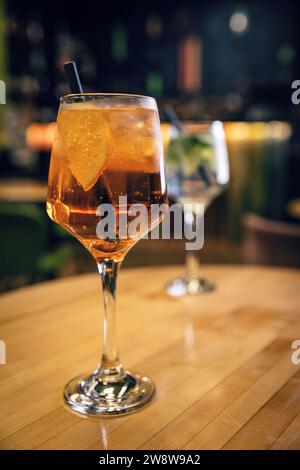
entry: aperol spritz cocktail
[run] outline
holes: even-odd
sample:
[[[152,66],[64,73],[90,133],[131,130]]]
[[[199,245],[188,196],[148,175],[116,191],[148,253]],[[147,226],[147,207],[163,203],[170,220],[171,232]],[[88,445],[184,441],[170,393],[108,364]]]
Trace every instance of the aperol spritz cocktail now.
[[[64,227],[83,243],[99,262],[107,257],[120,260],[137,239],[102,240],[97,237],[96,227],[100,217],[95,213],[100,204],[113,203],[117,216],[119,211],[125,212],[128,208],[119,204],[119,195],[126,195],[128,206],[134,203],[142,203],[150,209],[150,204],[163,202],[165,195],[165,178],[161,171],[162,151],[158,116],[154,101],[149,98],[139,98],[144,107],[127,104],[128,98],[119,98],[120,106],[111,107],[111,100],[104,97],[100,100],[97,94],[98,98],[80,102],[71,96],[62,102],[57,119],[57,133],[53,147],[49,177],[49,188],[47,202],[48,213],[52,219]],[[152,220],[152,225],[157,221]]]
[[[126,371],[120,363],[115,338],[115,287],[118,268],[126,253],[145,233],[145,227],[134,236],[119,237],[117,224],[115,237],[102,238],[97,235],[97,225],[99,221],[99,206],[103,204],[112,204],[117,216],[127,213],[131,204],[143,204],[149,214],[148,231],[161,220],[150,218],[151,203],[159,204],[166,201],[166,186],[159,118],[156,103],[153,98],[133,95],[97,94],[79,94],[62,97],[57,120],[57,129],[51,157],[47,203],[47,210],[50,217],[74,236],[86,247],[96,260],[102,281],[104,300],[104,349],[100,365],[94,373],[74,379],[66,386],[64,397],[67,404],[76,411],[94,414],[116,414],[132,412],[150,400],[154,392],[154,386],[151,380],[146,377]],[[126,202],[120,202],[120,196],[127,196]],[[133,216],[128,217],[129,222]]]

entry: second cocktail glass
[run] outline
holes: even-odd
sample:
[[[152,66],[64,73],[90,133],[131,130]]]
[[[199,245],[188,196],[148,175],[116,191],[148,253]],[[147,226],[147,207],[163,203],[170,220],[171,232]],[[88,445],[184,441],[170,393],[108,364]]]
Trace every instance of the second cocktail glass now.
[[[116,283],[119,267],[126,254],[135,243],[146,234],[143,229],[135,236],[121,237],[116,226],[116,237],[101,239],[97,234],[97,228],[101,215],[98,207],[103,204],[112,204],[117,216],[121,214],[128,215],[128,207],[133,204],[141,204],[146,207],[150,222],[147,232],[161,221],[150,219],[150,208],[153,203],[160,204],[166,202],[166,186],[159,118],[156,103],[153,98],[134,95],[100,94],[65,95],[61,100],[57,121],[57,130],[51,157],[47,202],[47,210],[50,217],[74,236],[86,247],[96,260],[102,282],[104,302],[104,341],[102,358],[99,366],[92,374],[74,378],[66,387],[64,393],[65,402],[75,411],[86,414],[115,415],[132,412],[144,405],[152,398],[155,388],[153,382],[143,375],[130,372],[124,369],[120,362],[116,342],[116,324],[115,309]],[[120,196],[127,196],[126,202],[120,202]]]
[[[229,182],[229,165],[226,141],[223,125],[220,121],[214,121],[210,123],[191,123],[185,125],[182,132],[171,140],[167,155],[167,166],[169,195],[180,204],[189,208],[184,211],[184,224],[193,228],[197,206],[203,213],[221,193]],[[198,252],[186,251],[186,272],[183,276],[170,281],[166,287],[167,293],[172,296],[179,297],[186,295],[195,295],[211,291],[215,288],[214,284],[200,275]]]

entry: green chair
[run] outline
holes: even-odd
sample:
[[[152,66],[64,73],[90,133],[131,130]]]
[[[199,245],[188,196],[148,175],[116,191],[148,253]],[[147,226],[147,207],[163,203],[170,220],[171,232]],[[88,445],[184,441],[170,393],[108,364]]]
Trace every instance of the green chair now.
[[[47,228],[44,214],[39,208],[33,205],[23,204],[0,204],[0,270],[2,282],[8,283],[14,278],[21,276],[25,277],[28,281],[32,280],[37,273],[38,260],[45,249],[46,244]]]

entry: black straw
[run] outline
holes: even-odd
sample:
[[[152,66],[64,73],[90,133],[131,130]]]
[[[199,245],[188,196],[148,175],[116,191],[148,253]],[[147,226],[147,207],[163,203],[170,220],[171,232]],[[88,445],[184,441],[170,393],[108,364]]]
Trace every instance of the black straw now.
[[[169,105],[166,105],[164,108],[165,113],[167,117],[173,126],[177,129],[179,133],[183,133],[184,132],[182,124],[181,124],[177,115],[173,108]]]
[[[77,69],[76,63],[73,61],[72,61],[64,63],[65,74],[66,73],[68,79],[71,92],[71,93],[76,94],[82,94],[83,90]],[[104,182],[106,187],[108,201],[109,200],[111,204],[113,200],[112,192],[107,181],[105,177],[106,176],[102,174],[102,178]],[[82,100],[85,100],[85,97],[83,95]]]
[[[80,79],[78,73],[75,61],[65,62],[64,67],[65,71],[69,82],[71,93],[77,94],[78,93],[83,93],[83,91]]]

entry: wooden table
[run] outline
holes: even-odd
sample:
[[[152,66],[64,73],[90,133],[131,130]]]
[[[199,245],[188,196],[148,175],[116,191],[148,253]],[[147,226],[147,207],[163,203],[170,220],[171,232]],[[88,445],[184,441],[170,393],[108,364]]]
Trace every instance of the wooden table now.
[[[117,418],[82,418],[64,409],[61,390],[68,379],[96,365],[101,347],[100,340],[101,308],[100,283],[97,275],[90,274],[42,284],[3,295],[1,301],[0,338],[7,343],[7,365],[0,365],[0,448],[5,449],[240,449],[275,449],[300,448],[300,365],[294,365],[291,360],[291,342],[300,338],[300,271],[257,267],[212,266],[204,269],[204,274],[217,284],[217,291],[195,298],[173,299],[166,296],[163,291],[164,283],[182,270],[178,267],[133,269],[123,270],[120,276],[118,311],[119,315],[119,341],[122,361],[130,368],[149,374],[157,384],[157,398],[146,408],[133,415]]]
[[[46,199],[47,189],[47,184],[44,182],[32,179],[0,179],[0,202],[7,202],[45,203]]]

